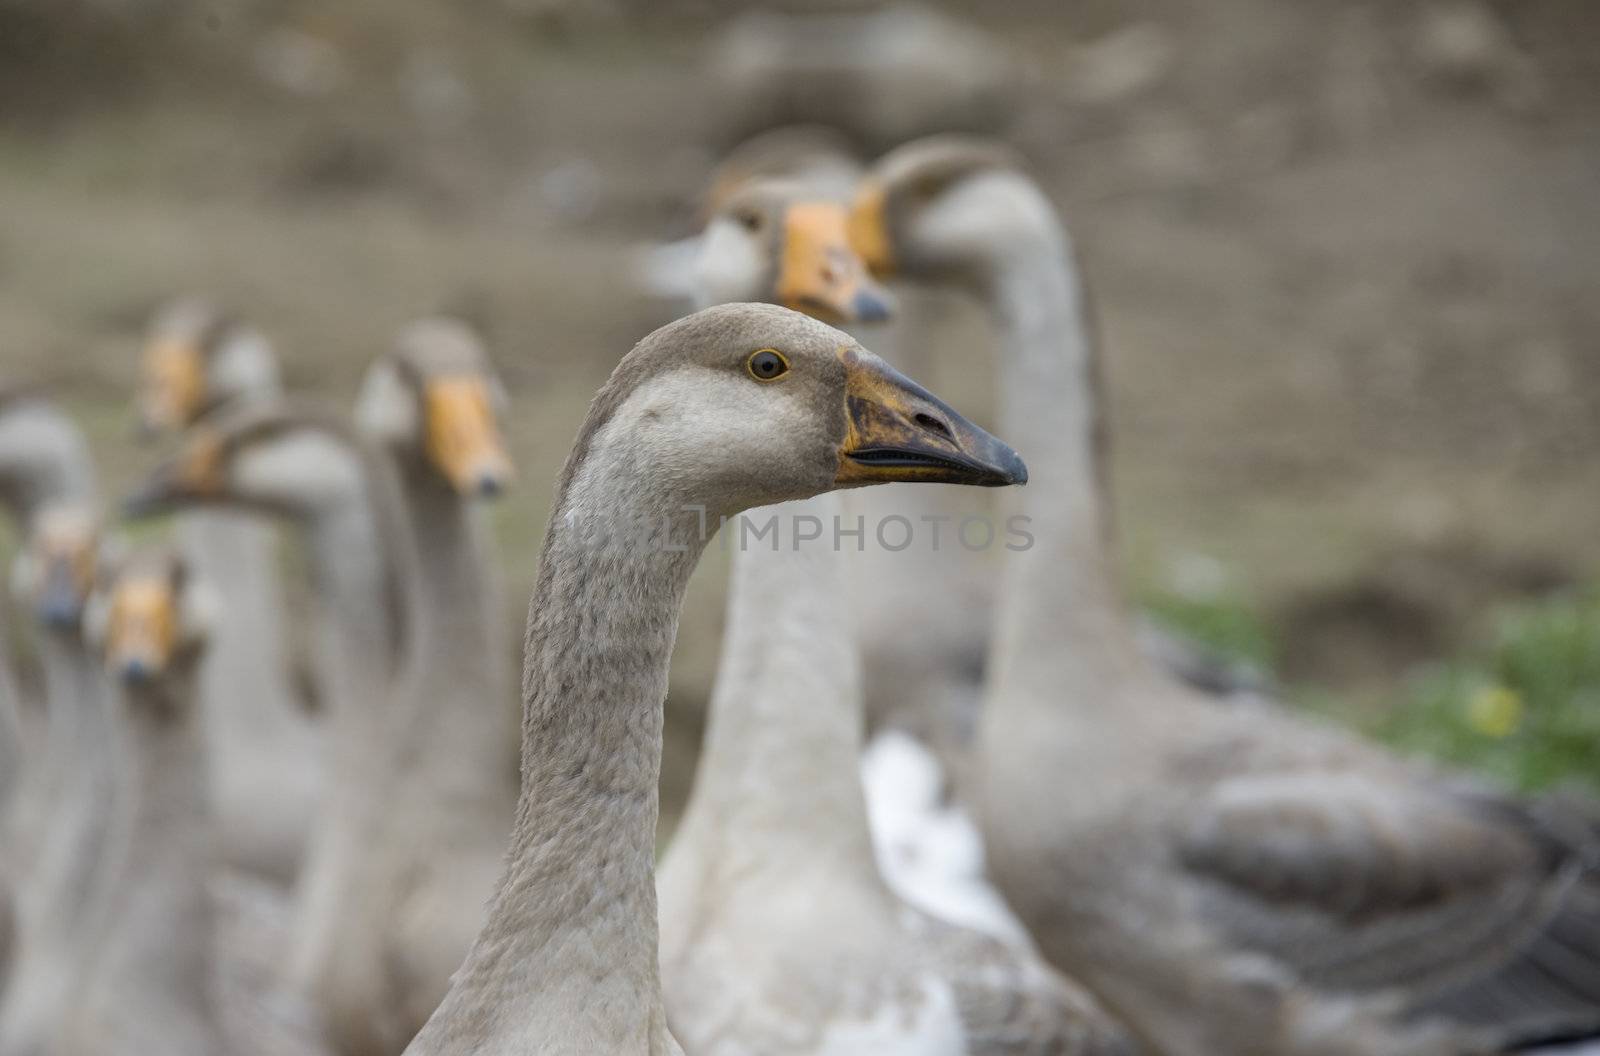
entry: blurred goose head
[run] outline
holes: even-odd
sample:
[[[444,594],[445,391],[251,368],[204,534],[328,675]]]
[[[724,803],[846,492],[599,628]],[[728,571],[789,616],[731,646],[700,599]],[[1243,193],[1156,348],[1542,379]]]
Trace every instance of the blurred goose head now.
[[[501,437],[499,420],[509,406],[504,388],[481,342],[470,328],[456,319],[437,317],[416,321],[401,333],[393,350],[376,361],[366,375],[355,411],[358,427],[393,451],[407,470],[420,470],[466,497],[493,497],[499,495],[512,479],[515,470]]]
[[[749,301],[773,302],[833,323],[874,322],[887,319],[893,310],[890,296],[871,276],[849,244],[847,208],[793,181],[756,180],[725,194],[709,221],[701,240],[696,268],[697,296],[703,305]]]
[[[95,489],[93,464],[86,441],[77,426],[53,404],[37,392],[26,387],[0,384],[0,501],[25,523],[44,507],[61,502],[86,502],[92,499]]]
[[[207,420],[186,432],[177,450],[154,470],[124,502],[124,512],[131,517],[152,516],[179,508],[198,506],[237,506],[295,519],[307,519],[348,506],[352,496],[361,496],[366,486],[364,446],[349,426],[332,414],[266,405],[239,410],[217,421]]]
[[[137,401],[141,429],[149,435],[181,430],[216,408],[276,394],[280,387],[278,364],[271,346],[261,334],[221,310],[217,305],[198,297],[182,297],[164,306],[155,316],[147,334],[142,356]]]
[[[852,245],[876,276],[900,275],[923,281],[949,281],[982,288],[1019,260],[1031,260],[1036,252],[1060,251],[1060,227],[1046,199],[1022,172],[1020,160],[1010,149],[993,141],[943,134],[915,141],[888,153],[871,168],[861,184],[851,208],[850,233]]]
[[[99,523],[93,513],[83,506],[64,504],[47,507],[40,511],[13,569],[13,587],[15,595],[26,604],[44,626],[54,632],[73,633],[79,629],[85,605],[93,588],[101,557],[101,536]]]
[[[85,629],[91,641],[99,648],[110,676],[131,688],[143,688],[192,674],[207,639],[217,598],[191,577],[180,555],[165,546],[139,549],[103,573],[85,613]],[[185,694],[162,696],[170,704],[182,702]]]

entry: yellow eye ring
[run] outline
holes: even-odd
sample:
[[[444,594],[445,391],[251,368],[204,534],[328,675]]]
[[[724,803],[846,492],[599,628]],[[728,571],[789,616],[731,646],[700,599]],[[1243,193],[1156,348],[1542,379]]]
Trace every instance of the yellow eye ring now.
[[[774,381],[789,371],[790,365],[786,357],[775,349],[764,348],[751,353],[746,362],[747,373],[757,381],[766,382]]]

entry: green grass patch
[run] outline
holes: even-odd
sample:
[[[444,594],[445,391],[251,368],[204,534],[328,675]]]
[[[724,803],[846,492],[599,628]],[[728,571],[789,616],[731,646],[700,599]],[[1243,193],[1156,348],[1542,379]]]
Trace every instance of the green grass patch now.
[[[1499,617],[1488,645],[1478,653],[1428,669],[1408,680],[1391,707],[1371,723],[1371,733],[1394,745],[1485,772],[1526,791],[1579,780],[1600,791],[1600,589],[1559,597],[1510,609]]]
[[[1193,597],[1175,593],[1146,593],[1140,600],[1140,608],[1158,623],[1181,637],[1191,641],[1224,661],[1241,663],[1264,673],[1272,670],[1277,653],[1274,638],[1256,611],[1244,600],[1227,594]]]

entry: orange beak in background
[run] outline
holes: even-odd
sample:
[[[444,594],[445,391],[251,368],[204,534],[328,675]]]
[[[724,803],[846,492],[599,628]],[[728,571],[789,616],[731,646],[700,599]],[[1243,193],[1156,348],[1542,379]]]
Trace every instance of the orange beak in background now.
[[[848,233],[848,215],[843,207],[829,202],[808,202],[793,204],[785,211],[782,254],[775,296],[781,304],[831,322],[878,322],[888,318],[892,310],[889,296],[869,275],[861,260],[851,248]]]
[[[460,494],[487,497],[498,495],[512,479],[515,470],[500,437],[487,382],[481,377],[442,377],[428,380],[424,385],[423,403],[426,456]]]
[[[111,598],[106,637],[107,665],[112,674],[129,684],[147,682],[163,673],[171,662],[177,642],[177,604],[169,583],[157,577],[127,579],[118,583]]]
[[[887,225],[885,193],[881,185],[868,180],[863,184],[852,205],[848,221],[848,236],[852,248],[873,275],[881,278],[891,275],[894,270],[894,261]]]
[[[147,345],[143,357],[139,405],[142,427],[151,432],[179,429],[191,422],[204,404],[204,357],[200,348],[191,342],[167,338],[154,340]]]

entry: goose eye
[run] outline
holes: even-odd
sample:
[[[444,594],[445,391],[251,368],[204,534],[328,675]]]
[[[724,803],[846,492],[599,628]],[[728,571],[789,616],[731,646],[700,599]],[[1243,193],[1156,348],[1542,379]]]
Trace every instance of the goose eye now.
[[[752,233],[758,233],[763,225],[762,216],[757,212],[745,210],[739,212],[736,216],[737,221],[748,231]]]
[[[747,370],[752,377],[760,381],[771,381],[780,377],[789,370],[789,363],[782,354],[773,349],[762,349],[751,354],[747,361]]]

